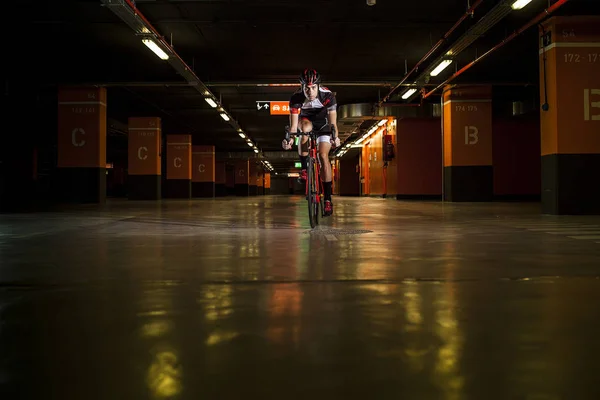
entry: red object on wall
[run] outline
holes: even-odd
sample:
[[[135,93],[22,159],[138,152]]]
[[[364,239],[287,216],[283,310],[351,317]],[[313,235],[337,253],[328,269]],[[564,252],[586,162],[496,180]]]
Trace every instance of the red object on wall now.
[[[441,124],[440,119],[404,119],[397,122],[397,144],[396,149],[397,171],[397,194],[401,196],[419,196],[442,195],[442,157]]]

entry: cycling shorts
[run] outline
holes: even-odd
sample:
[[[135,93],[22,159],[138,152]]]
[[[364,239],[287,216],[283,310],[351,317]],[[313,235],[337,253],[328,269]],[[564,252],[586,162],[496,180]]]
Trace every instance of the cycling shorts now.
[[[308,120],[312,122],[313,126],[313,131],[317,133],[317,143],[324,142],[329,142],[329,138],[332,134],[331,127],[326,120],[313,120],[305,116],[301,116],[299,120]]]

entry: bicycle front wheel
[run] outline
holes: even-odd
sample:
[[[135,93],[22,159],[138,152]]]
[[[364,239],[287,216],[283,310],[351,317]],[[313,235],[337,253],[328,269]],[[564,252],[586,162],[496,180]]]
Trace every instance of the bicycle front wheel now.
[[[309,219],[311,228],[315,228],[319,222],[319,211],[318,184],[316,177],[317,177],[317,167],[315,159],[310,156],[307,163],[307,186],[308,208]]]

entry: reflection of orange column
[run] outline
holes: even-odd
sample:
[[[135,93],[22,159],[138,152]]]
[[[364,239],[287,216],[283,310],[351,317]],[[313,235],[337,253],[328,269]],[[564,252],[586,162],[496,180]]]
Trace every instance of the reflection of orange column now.
[[[443,123],[444,128],[443,137],[444,171],[444,198],[449,201],[491,201],[493,196],[492,137],[492,86],[458,86],[444,90]]]
[[[192,197],[215,197],[215,146],[193,146],[192,151]]]
[[[234,183],[236,196],[249,196],[249,181],[250,169],[248,160],[244,160],[236,162],[235,167],[235,179]]]
[[[167,159],[166,163],[167,167],[166,196],[172,198],[191,198],[192,162],[192,143],[191,135],[167,135]]]
[[[542,212],[550,214],[600,214],[600,185],[598,185],[598,173],[600,166],[600,17],[595,16],[587,17],[554,17],[546,21],[540,31],[544,47],[540,52],[541,103],[548,103],[548,111],[541,110],[542,201]]]
[[[138,199],[149,200],[161,198],[161,126],[161,121],[159,117],[140,117],[138,118],[129,118],[128,123],[128,195],[129,199]]]
[[[269,195],[270,194],[271,180],[271,175],[269,172],[265,172],[264,175],[264,193],[265,195]]]
[[[57,165],[59,169],[60,195],[61,200],[86,203],[103,203],[106,199],[106,115],[107,96],[105,88],[86,87],[60,88],[58,92],[58,135],[57,148],[58,156]]]

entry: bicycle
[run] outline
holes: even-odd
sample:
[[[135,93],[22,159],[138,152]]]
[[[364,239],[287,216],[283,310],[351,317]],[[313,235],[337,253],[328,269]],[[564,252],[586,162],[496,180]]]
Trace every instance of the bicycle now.
[[[324,210],[324,192],[323,183],[320,177],[320,172],[322,165],[317,153],[318,148],[317,143],[318,131],[303,132],[299,130],[294,136],[309,136],[308,144],[309,148],[309,154],[307,160],[307,177],[305,189],[306,198],[308,201],[308,210],[310,226],[314,229],[319,223],[319,206],[321,211],[321,218],[325,217]],[[333,138],[335,138],[335,127],[328,124],[323,127],[331,126],[331,133]],[[289,126],[286,126],[286,141],[290,138]]]

